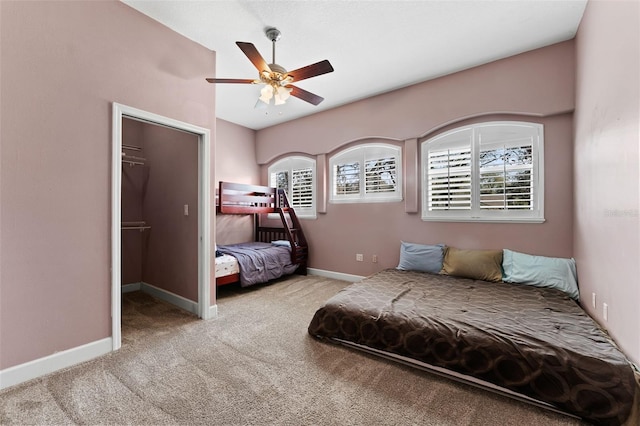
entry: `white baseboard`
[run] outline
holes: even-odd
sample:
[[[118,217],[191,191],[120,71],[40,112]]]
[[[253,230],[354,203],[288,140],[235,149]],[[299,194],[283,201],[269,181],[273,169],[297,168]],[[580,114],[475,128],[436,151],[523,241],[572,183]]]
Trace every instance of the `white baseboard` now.
[[[356,282],[361,280],[366,277],[362,276],[329,271],[320,269],[312,268],[307,268],[308,274],[312,275],[316,275],[325,277],[335,279],[352,282]]]
[[[112,338],[108,337],[97,341],[63,351],[0,371],[0,389],[4,389],[57,371],[92,359],[106,354],[112,351]]]
[[[63,351],[0,371],[0,390],[61,370],[106,354],[112,351],[113,347],[112,336],[100,340]],[[168,302],[194,314],[198,315],[198,304],[188,299],[146,283],[145,282],[127,284],[122,286],[122,292],[142,291],[160,299]],[[209,318],[217,318],[217,305],[209,306]]]
[[[140,291],[151,295],[181,308],[196,315],[199,315],[198,307],[198,303],[163,289],[159,288],[147,283],[141,281]]]
[[[123,293],[138,291],[142,291],[155,297],[177,306],[187,311],[198,315],[198,303],[168,291],[144,282],[139,282],[135,283],[124,284],[121,288]],[[216,316],[217,314],[217,307],[216,309]]]
[[[218,310],[217,305],[214,305],[209,307],[209,311],[207,319],[209,319],[208,320],[217,318],[218,314]]]
[[[124,293],[132,292],[141,290],[141,282],[137,282],[135,283],[131,283],[122,285],[121,288],[121,292]]]

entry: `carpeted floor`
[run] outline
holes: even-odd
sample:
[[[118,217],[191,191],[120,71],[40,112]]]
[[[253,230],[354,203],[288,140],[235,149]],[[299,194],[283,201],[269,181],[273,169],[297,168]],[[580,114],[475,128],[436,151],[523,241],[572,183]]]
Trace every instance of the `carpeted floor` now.
[[[123,347],[118,351],[86,363],[0,392],[0,425],[126,424],[145,425],[179,424],[184,425],[551,425],[579,425],[578,421],[417,370],[352,350],[317,341],[307,334],[308,323],[319,305],[349,283],[315,276],[292,276],[267,285],[244,290],[232,287],[218,289],[218,319],[204,322],[179,309],[140,293],[127,294],[123,301]]]

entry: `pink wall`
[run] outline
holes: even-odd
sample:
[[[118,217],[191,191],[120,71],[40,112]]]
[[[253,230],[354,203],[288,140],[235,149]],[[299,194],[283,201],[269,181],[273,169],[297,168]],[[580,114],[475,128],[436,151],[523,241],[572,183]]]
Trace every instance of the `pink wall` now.
[[[215,184],[217,188],[219,181],[225,181],[250,184],[260,184],[260,168],[256,162],[255,131],[217,118],[216,135],[216,169]],[[253,221],[251,216],[241,215],[216,215],[216,244],[230,244],[251,241],[253,237]]]
[[[263,182],[266,183],[267,162],[287,152],[330,155],[350,141],[375,136],[403,140],[434,134],[432,130],[453,122],[460,125],[474,121],[501,119],[535,121],[545,124],[545,224],[503,224],[426,222],[421,220],[420,213],[406,213],[420,198],[396,203],[346,204],[327,204],[326,214],[319,214],[317,220],[303,220],[304,230],[310,245],[310,267],[358,275],[366,275],[387,267],[395,267],[398,263],[400,241],[446,244],[466,248],[507,248],[539,255],[570,257],[573,253],[572,227],[573,185],[572,152],[572,114],[574,98],[574,43],[569,41],[520,55],[327,111],[308,117],[258,131],[256,141],[258,161],[263,164]],[[418,190],[415,180],[407,180],[405,196]],[[356,262],[355,253],[363,253],[365,262]],[[374,254],[378,255],[378,263],[371,262]],[[484,116],[480,119],[462,119],[472,116]]]
[[[0,6],[1,73],[2,103],[0,107],[2,152],[0,175],[1,212],[0,339],[0,365],[3,369],[111,336],[110,264],[111,105],[114,101],[210,129],[215,142],[215,87],[203,81],[215,70],[215,53],[190,41],[120,2],[2,2]]]
[[[142,281],[196,302],[198,301],[198,136],[156,125],[145,124],[143,134],[143,151],[147,161],[148,176],[142,206],[142,217],[152,228],[145,233],[142,269]],[[189,214],[184,216],[184,205],[188,205]]]
[[[397,140],[404,140],[421,136],[446,123],[481,114],[506,112],[517,113],[530,113],[543,116],[572,111],[574,107],[574,41],[569,41],[522,54],[471,69],[343,106],[279,125],[259,130],[256,135],[257,162],[262,165],[287,152],[302,152],[315,155],[329,152],[352,140],[370,137],[385,137]]]
[[[577,90],[575,121],[575,197],[574,244],[583,305],[610,333],[635,362],[640,362],[640,285],[640,240],[639,209],[640,177],[639,157],[640,129],[640,5],[638,1],[617,2],[589,1],[576,38],[577,68],[576,86]],[[603,319],[602,302],[609,304],[608,322]],[[597,293],[597,308],[591,308],[591,292]]]
[[[244,127],[221,119],[216,119],[216,172],[215,179],[216,183],[220,181],[226,181],[250,184],[257,184],[260,180],[260,169],[257,163],[256,158],[255,131]]]

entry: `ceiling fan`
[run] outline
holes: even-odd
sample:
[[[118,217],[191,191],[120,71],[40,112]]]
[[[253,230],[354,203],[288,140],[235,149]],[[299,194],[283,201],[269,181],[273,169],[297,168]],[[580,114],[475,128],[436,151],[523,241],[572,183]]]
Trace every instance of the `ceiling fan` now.
[[[252,43],[242,42],[235,42],[259,71],[259,77],[255,79],[241,79],[205,78],[210,83],[264,84],[259,100],[268,105],[273,97],[275,105],[283,105],[290,95],[296,97],[316,106],[325,99],[291,84],[291,83],[328,73],[333,72],[333,68],[328,60],[324,60],[289,72],[281,66],[275,63],[275,44],[281,37],[281,32],[275,28],[268,28],[265,32],[266,36],[272,41],[272,63],[268,65]]]

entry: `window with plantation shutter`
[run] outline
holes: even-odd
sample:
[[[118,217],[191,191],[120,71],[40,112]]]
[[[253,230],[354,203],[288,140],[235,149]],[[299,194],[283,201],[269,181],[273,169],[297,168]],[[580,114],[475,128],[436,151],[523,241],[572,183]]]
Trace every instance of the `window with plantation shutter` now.
[[[281,159],[269,167],[268,172],[270,179],[270,186],[280,188],[286,191],[289,202],[294,208],[298,217],[303,218],[316,218],[315,203],[315,168],[316,164],[314,159],[298,156],[292,156]]]
[[[398,146],[387,144],[363,144],[339,152],[330,159],[331,181],[331,187],[330,202],[389,202],[402,200],[401,171],[401,150]]]
[[[291,202],[296,210],[301,209],[309,209],[313,208],[313,190],[314,186],[313,175],[313,167],[308,167],[306,168],[292,169]]]
[[[543,197],[544,191],[543,168],[543,128],[540,124],[521,122],[492,122],[478,124],[452,130],[422,142],[423,180],[423,198],[422,219],[427,220],[464,221],[509,221],[544,222]]]

